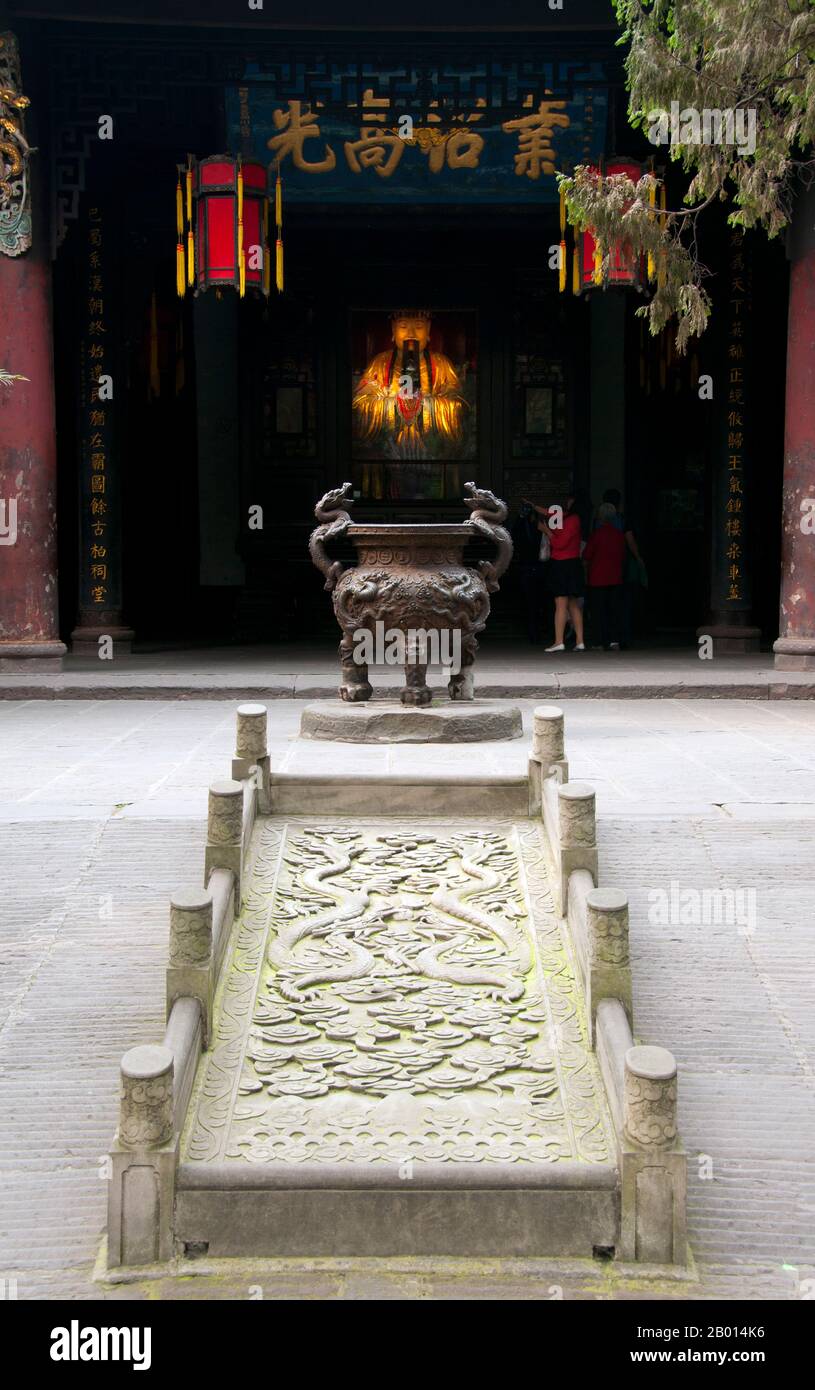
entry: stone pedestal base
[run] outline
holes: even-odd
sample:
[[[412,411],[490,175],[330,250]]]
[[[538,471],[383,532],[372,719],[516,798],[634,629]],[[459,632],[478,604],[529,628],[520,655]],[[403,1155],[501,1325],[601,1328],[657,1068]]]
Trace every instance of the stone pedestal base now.
[[[60,640],[48,641],[16,642],[0,642],[0,671],[11,672],[29,672],[34,668],[39,671],[48,670],[60,671],[62,667],[62,659],[66,652],[66,647]]]
[[[697,638],[709,637],[713,644],[713,655],[733,655],[759,652],[760,648],[761,631],[758,627],[721,624],[708,624],[697,629]]]
[[[447,703],[434,707],[407,707],[398,702],[351,703],[338,700],[315,702],[304,709],[301,718],[300,735],[308,739],[360,743],[449,743],[503,741],[522,737],[521,711],[515,706],[497,702],[476,701],[464,704]]]
[[[815,670],[815,638],[778,638],[773,645],[775,668],[783,670]]]
[[[130,655],[135,637],[134,629],[121,625],[110,625],[88,626],[80,625],[73,630],[70,637],[72,655],[87,657],[98,657],[100,653],[99,638],[110,638],[112,643],[112,651],[114,655]]]

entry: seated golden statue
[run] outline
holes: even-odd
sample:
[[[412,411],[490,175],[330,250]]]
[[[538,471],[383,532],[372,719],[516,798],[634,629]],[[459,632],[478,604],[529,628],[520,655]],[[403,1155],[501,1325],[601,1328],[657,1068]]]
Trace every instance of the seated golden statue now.
[[[463,410],[467,407],[457,372],[449,358],[429,348],[431,317],[427,310],[398,310],[391,316],[393,347],[374,356],[365,368],[353,398],[355,427],[358,438],[371,442],[381,441],[384,455],[391,457],[420,459],[437,457],[439,451],[433,444],[434,433],[439,444],[450,446],[461,438]]]

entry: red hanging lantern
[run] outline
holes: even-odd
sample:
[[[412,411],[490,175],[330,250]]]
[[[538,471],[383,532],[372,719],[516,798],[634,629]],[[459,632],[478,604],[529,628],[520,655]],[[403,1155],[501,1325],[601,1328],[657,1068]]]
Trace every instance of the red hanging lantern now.
[[[262,164],[230,155],[218,155],[190,164],[190,178],[194,207],[187,201],[190,239],[194,211],[194,281],[198,292],[213,288],[233,287],[242,298],[248,289],[268,295],[270,279],[269,212],[269,178],[267,168]],[[177,254],[179,294],[193,279],[181,275],[181,257]],[[177,192],[177,207],[183,212],[184,201]],[[180,170],[180,187],[187,170]],[[179,228],[179,246],[183,242]]]
[[[645,258],[632,252],[630,247],[621,242],[616,242],[609,250],[607,269],[602,266],[607,251],[596,239],[591,228],[575,235],[575,247],[577,263],[572,290],[577,294],[599,288],[618,287],[631,288],[641,292],[646,288],[646,273]],[[643,166],[636,161],[625,159],[616,159],[607,163],[605,168],[593,171],[606,177],[623,174],[636,183],[643,176]]]

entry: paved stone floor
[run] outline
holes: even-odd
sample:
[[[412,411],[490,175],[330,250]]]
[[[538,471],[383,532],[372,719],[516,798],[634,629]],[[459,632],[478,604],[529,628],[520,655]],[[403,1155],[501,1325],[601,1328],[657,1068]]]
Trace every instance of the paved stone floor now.
[[[630,892],[636,1033],[673,1049],[680,1065],[680,1126],[690,1154],[690,1232],[698,1281],[656,1283],[609,1265],[570,1266],[535,1262],[319,1261],[191,1265],[177,1276],[119,1284],[93,1283],[105,1217],[105,1183],[99,1167],[116,1123],[118,1058],[130,1046],[160,1037],[169,893],[196,874],[202,864],[207,783],[227,770],[232,750],[235,705],[212,699],[7,701],[0,706],[0,862],[4,881],[0,917],[0,1277],[17,1278],[18,1298],[254,1297],[313,1298],[799,1298],[815,1289],[815,1190],[815,982],[812,964],[815,806],[815,706],[805,701],[667,700],[564,701],[571,774],[597,787],[602,880]],[[743,925],[704,921],[705,903],[663,926],[651,893],[674,885],[675,896],[692,889],[733,889],[738,909],[755,903]],[[269,709],[273,758],[293,766],[300,702],[279,700]],[[487,750],[494,765],[515,769],[525,748],[510,743]],[[432,749],[433,769],[460,762],[461,750]],[[337,767],[356,750],[330,749]]]

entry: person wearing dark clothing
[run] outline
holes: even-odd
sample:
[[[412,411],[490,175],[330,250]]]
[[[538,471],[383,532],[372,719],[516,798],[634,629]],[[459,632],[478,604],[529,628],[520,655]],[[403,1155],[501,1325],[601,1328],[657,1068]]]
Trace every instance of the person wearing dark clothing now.
[[[548,563],[546,585],[548,593],[554,598],[555,643],[545,649],[547,653],[559,653],[565,650],[564,638],[567,619],[571,619],[575,634],[575,651],[584,651],[582,600],[584,589],[584,576],[580,557],[582,542],[582,526],[576,507],[575,496],[567,497],[565,507],[543,507],[531,503],[538,516],[538,528],[549,540],[551,557]]]
[[[647,577],[633,527],[622,511],[622,498],[619,489],[608,489],[603,496],[603,504],[612,504],[615,514],[612,519],[614,524],[624,536],[627,549],[624,560],[622,593],[620,600],[620,641],[623,649],[627,649],[630,644],[632,617],[635,596],[642,584],[647,584]]]
[[[592,534],[582,555],[586,565],[592,620],[604,649],[619,650],[622,637],[622,605],[624,568],[627,546],[624,533],[615,523],[616,511],[612,503],[604,502],[598,510],[598,527]]]

